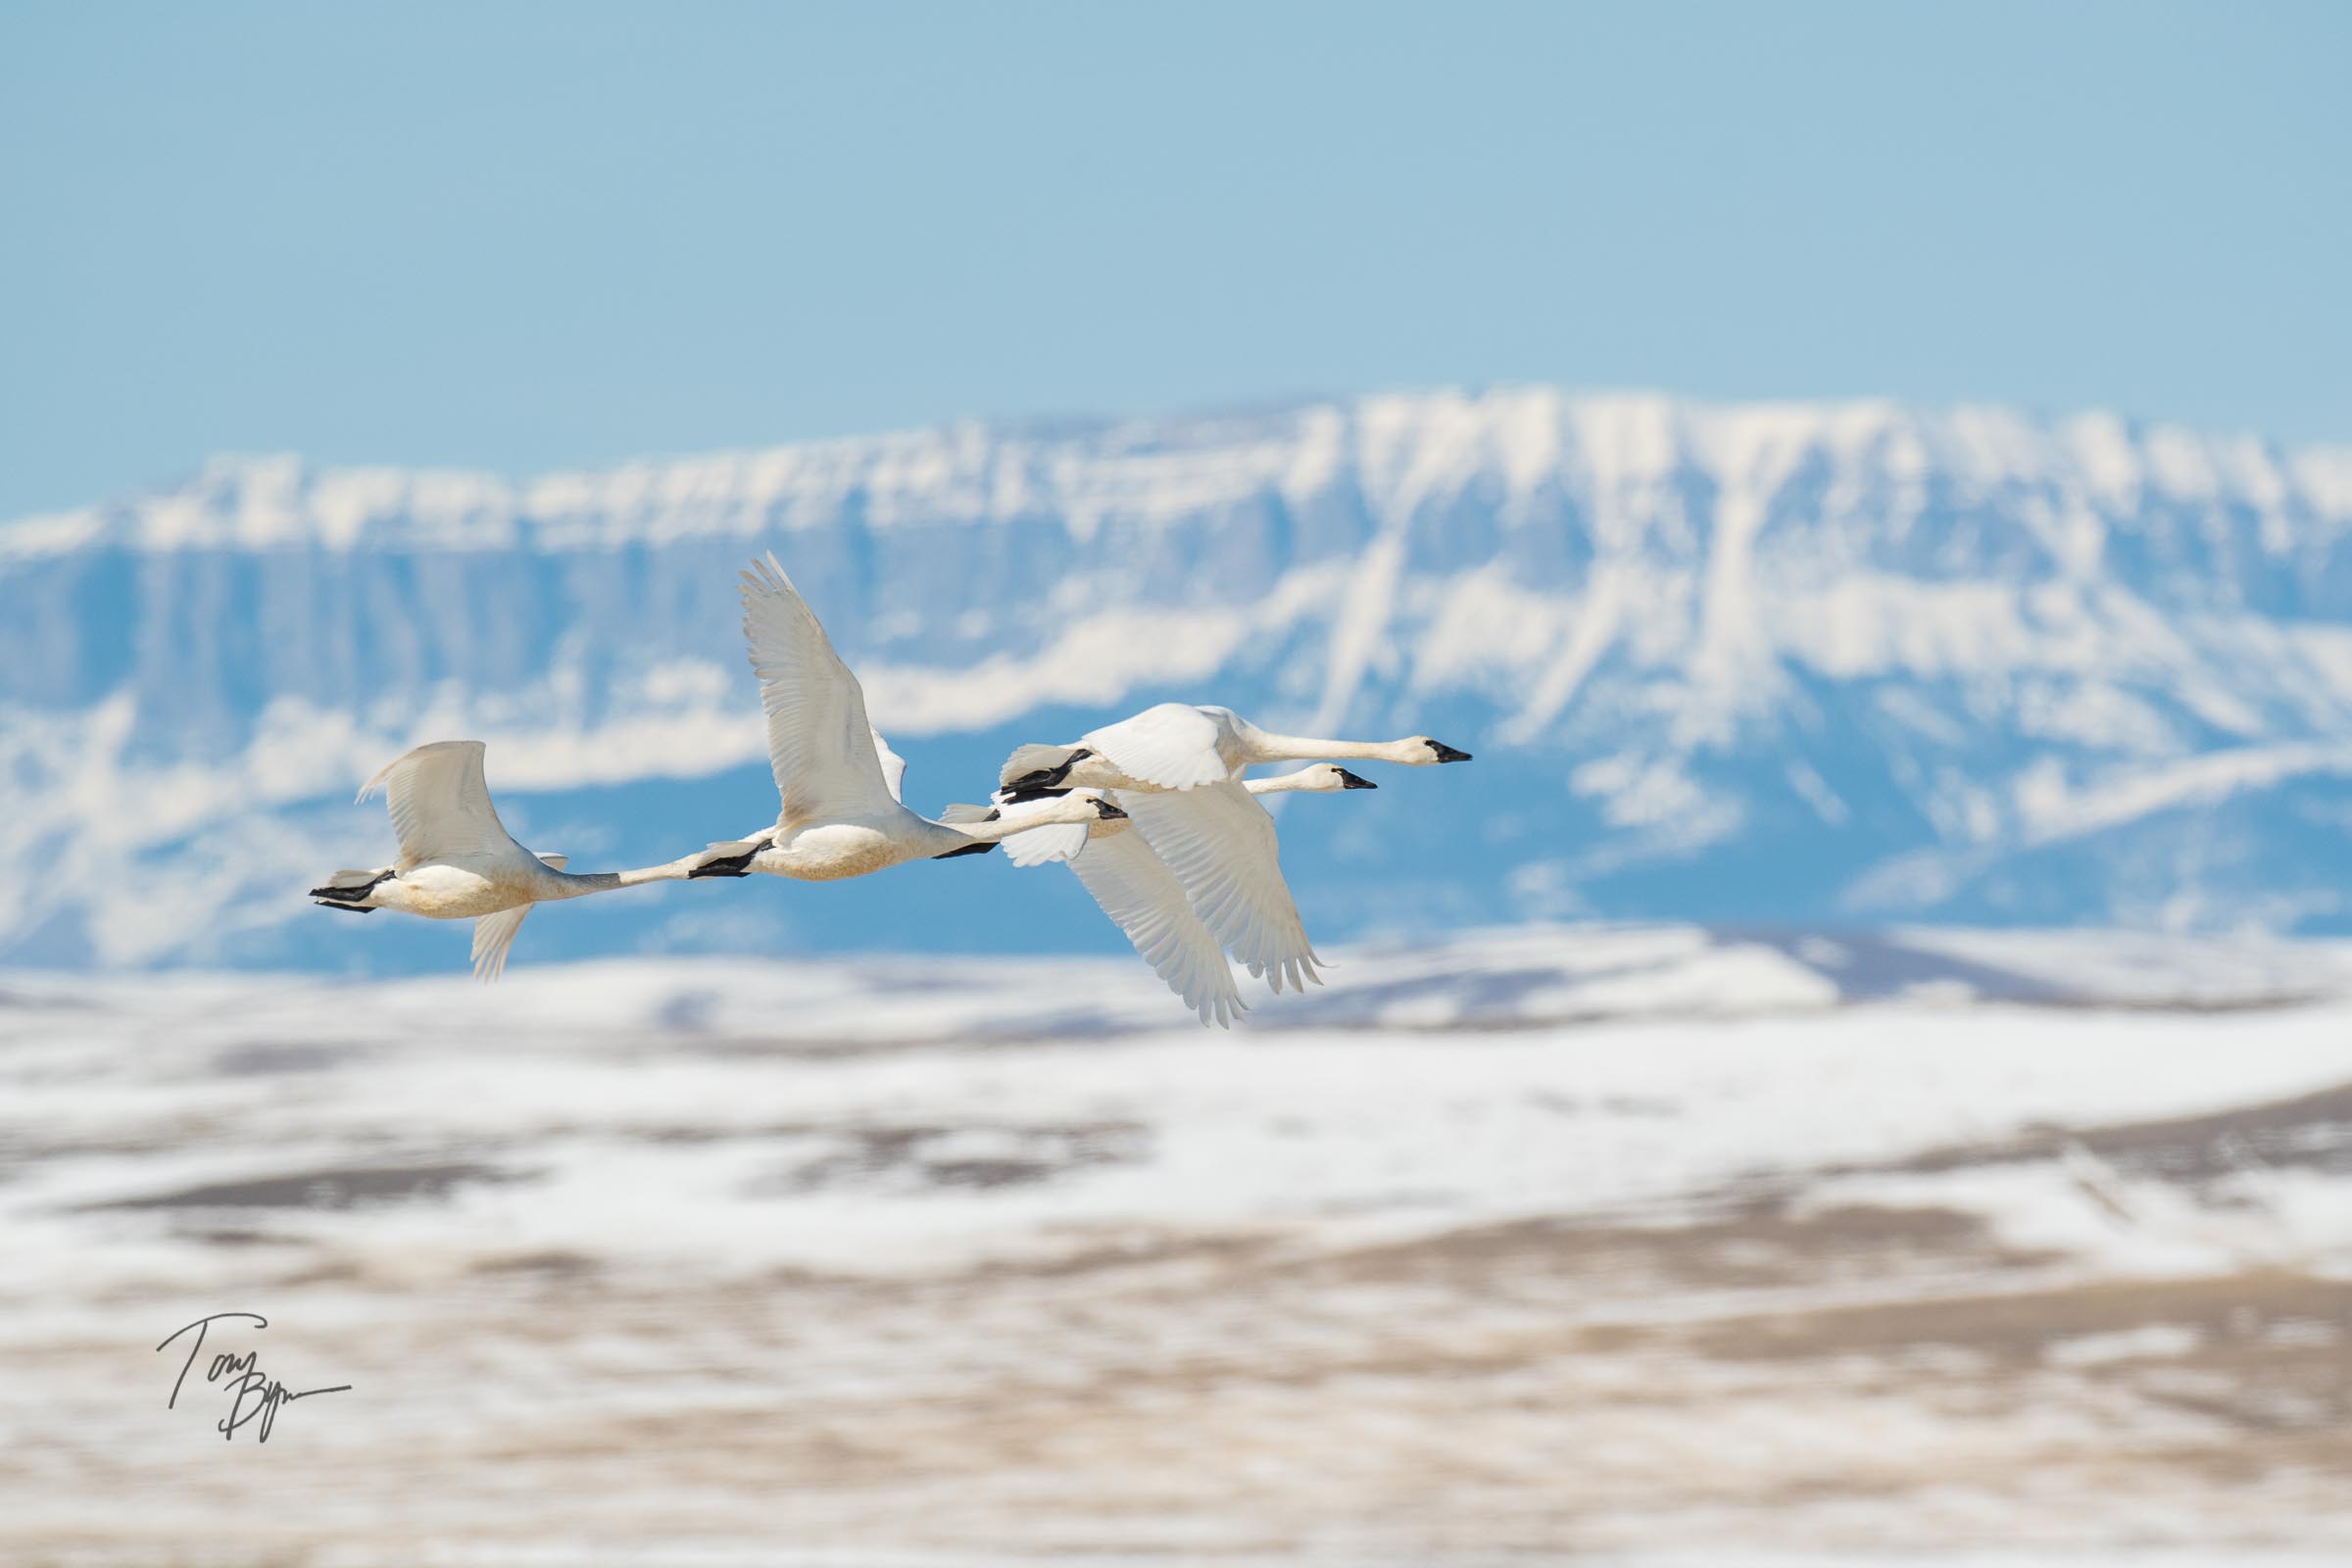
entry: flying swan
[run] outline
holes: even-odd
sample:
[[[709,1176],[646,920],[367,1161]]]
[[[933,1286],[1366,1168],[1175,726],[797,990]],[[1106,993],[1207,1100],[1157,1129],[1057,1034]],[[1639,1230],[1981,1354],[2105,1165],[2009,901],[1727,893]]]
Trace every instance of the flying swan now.
[[[473,973],[486,983],[500,977],[515,935],[534,905],[652,882],[686,879],[696,856],[649,868],[587,874],[568,874],[565,856],[531,853],[510,836],[497,815],[484,780],[484,742],[468,740],[429,743],[402,755],[368,781],[357,798],[363,802],[381,787],[400,846],[400,858],[390,868],[338,870],[308,894],[322,906],[364,913],[380,908],[401,910],[433,919],[473,918]]]
[[[1090,787],[1117,790],[1184,790],[1239,778],[1248,766],[1289,760],[1377,760],[1414,766],[1472,760],[1471,755],[1421,735],[1384,743],[1302,738],[1265,731],[1222,707],[1165,703],[1087,734],[1066,746],[1025,745],[1015,749],[1001,771],[1000,786],[1010,790]]]
[[[1108,820],[1086,826],[1029,826],[1045,798],[1004,793],[993,808],[955,806],[944,814],[949,821],[1009,819],[1025,827],[1004,842],[1007,858],[1020,867],[1058,861],[1067,863],[1099,906],[1125,934],[1138,953],[1202,1023],[1228,1027],[1245,1008],[1219,940],[1195,911],[1185,886],[1129,820]],[[1323,764],[1281,776],[1246,781],[1250,796],[1290,792],[1326,792],[1377,788],[1373,783],[1335,765]]]
[[[1015,794],[1085,786],[1110,791],[1186,890],[1199,918],[1253,976],[1264,978],[1274,991],[1319,982],[1318,963],[1279,868],[1274,823],[1241,781],[1246,767],[1271,761],[1322,759],[1375,760],[1419,766],[1470,760],[1470,755],[1422,735],[1383,743],[1298,738],[1265,731],[1222,707],[1167,703],[1060,746],[1027,745],[1015,749],[1000,772],[1002,787]]]
[[[1059,796],[1028,822],[977,821],[952,825],[923,817],[902,804],[905,762],[870,725],[860,685],[831,645],[817,619],[771,554],[741,574],[745,632],[761,693],[772,770],[782,803],[775,826],[744,840],[718,844],[692,858],[691,877],[744,876],[756,871],[816,882],[869,874],[913,859],[985,853],[1023,827],[1117,820],[1126,815],[1117,806],[1097,796]]]

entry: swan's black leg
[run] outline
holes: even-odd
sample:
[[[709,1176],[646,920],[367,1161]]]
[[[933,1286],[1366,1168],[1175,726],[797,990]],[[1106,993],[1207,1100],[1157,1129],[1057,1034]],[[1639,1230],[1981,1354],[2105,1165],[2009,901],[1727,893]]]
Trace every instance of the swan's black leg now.
[[[976,842],[948,851],[930,858],[936,859],[942,859],[969,856],[984,855],[999,848],[995,841],[989,842]]]
[[[758,855],[772,847],[774,840],[772,834],[749,842],[745,852],[740,855],[708,861],[688,872],[688,879],[710,877],[742,877],[748,875],[750,863]]]
[[[696,867],[688,873],[688,879],[748,876],[750,862],[764,846],[756,846],[737,856],[711,860]]]
[[[361,904],[382,883],[395,875],[391,870],[385,870],[367,883],[342,886],[327,885],[308,890],[308,895],[325,906],[348,907]],[[357,912],[373,912],[366,909]]]
[[[1060,786],[1077,763],[1095,755],[1089,748],[1077,748],[1062,762],[1052,768],[1035,770],[1004,783],[1002,788],[1010,792],[1033,791],[1053,791]]]

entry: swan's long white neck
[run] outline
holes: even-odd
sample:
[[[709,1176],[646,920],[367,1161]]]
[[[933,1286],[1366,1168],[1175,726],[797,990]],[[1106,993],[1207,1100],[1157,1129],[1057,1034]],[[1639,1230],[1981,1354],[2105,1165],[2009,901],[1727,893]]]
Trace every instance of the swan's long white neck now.
[[[1282,735],[1255,729],[1248,738],[1254,761],[1365,760],[1409,764],[1424,760],[1425,748],[1414,738],[1383,742],[1368,742],[1321,739]]]
[[[1059,799],[1049,808],[1033,812],[1025,812],[1016,818],[1000,815],[997,819],[935,825],[962,840],[984,843],[995,843],[1029,829],[1059,824],[1092,824],[1102,819],[1093,797],[1073,795]]]
[[[1328,790],[1329,786],[1312,781],[1312,769],[1268,777],[1246,780],[1244,785],[1251,795],[1259,796],[1295,792],[1322,792]]]
[[[619,871],[574,874],[550,868],[545,874],[553,889],[552,898],[565,899],[602,891],[670,880],[685,880],[688,876],[695,858],[689,857],[660,865]]]

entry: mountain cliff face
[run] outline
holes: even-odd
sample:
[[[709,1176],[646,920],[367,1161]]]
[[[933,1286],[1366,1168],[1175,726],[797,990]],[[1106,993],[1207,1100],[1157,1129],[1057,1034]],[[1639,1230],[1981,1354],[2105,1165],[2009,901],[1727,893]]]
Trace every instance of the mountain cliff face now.
[[[318,871],[389,858],[382,810],[348,804],[357,780],[415,741],[478,734],[510,827],[581,867],[670,857],[772,814],[756,696],[735,624],[734,572],[757,550],[777,553],[862,675],[875,720],[911,760],[910,804],[976,798],[1013,741],[1057,740],[1164,697],[1224,703],[1272,727],[1376,737],[1427,731],[1479,754],[1470,767],[1382,772],[1380,792],[1288,803],[1284,856],[1312,930],[1339,936],[1544,915],[1851,925],[1907,921],[2352,930],[2352,450],[2295,451],[2092,416],[2050,422],[1981,408],[1928,414],[1886,404],[1717,406],[1529,389],[1374,398],[1252,414],[1054,428],[969,426],[508,482],[484,476],[222,460],[176,489],[0,526],[0,963],[214,962],[383,969],[455,963],[463,934],[315,911],[298,895]],[[921,866],[842,888],[698,885],[607,897],[534,917],[517,958],[617,951],[1115,946],[1066,875],[1015,872],[994,858]]]

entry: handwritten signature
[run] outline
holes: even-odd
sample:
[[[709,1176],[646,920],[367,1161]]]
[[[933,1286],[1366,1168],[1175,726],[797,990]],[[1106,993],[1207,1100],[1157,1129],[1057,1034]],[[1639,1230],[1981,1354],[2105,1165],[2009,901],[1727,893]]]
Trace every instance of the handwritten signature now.
[[[296,1400],[318,1395],[349,1391],[349,1384],[294,1392],[259,1370],[257,1349],[240,1355],[223,1352],[214,1354],[205,1372],[206,1383],[219,1384],[230,1395],[229,1413],[215,1425],[226,1441],[232,1441],[240,1428],[257,1421],[256,1440],[267,1443],[278,1410]],[[185,1380],[201,1354],[212,1324],[226,1319],[249,1319],[257,1329],[267,1329],[269,1320],[257,1313],[224,1311],[201,1318],[167,1337],[155,1349],[159,1352],[193,1330],[195,1336],[172,1387],[167,1408],[174,1408]]]

